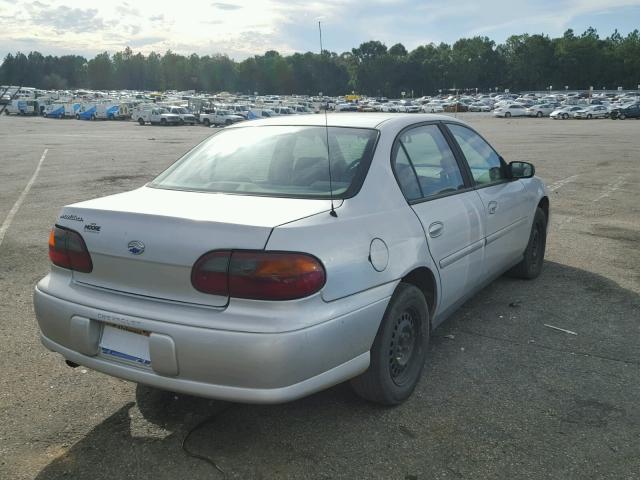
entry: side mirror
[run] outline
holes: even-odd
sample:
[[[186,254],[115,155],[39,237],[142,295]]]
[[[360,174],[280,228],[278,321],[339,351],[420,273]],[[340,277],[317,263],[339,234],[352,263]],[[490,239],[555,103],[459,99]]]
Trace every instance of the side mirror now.
[[[515,179],[526,178],[532,178],[535,174],[535,168],[533,164],[526,162],[520,162],[516,161],[514,162],[510,162],[508,166],[510,177]]]

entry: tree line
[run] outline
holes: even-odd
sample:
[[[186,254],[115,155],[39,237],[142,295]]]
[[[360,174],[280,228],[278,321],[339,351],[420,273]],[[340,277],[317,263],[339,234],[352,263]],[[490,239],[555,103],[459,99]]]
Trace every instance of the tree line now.
[[[636,30],[624,36],[616,32],[602,39],[594,28],[590,28],[578,36],[572,29],[555,39],[543,34],[513,35],[500,45],[486,37],[463,38],[450,45],[445,43],[421,45],[409,52],[400,42],[389,48],[379,41],[368,41],[348,52],[296,53],[284,56],[274,50],[236,62],[225,55],[182,55],[169,51],[162,55],[154,52],[145,55],[133,52],[129,47],[112,55],[104,52],[89,60],[79,55],[45,56],[38,52],[8,54],[0,67],[0,84],[24,85],[47,89],[85,88],[101,90],[191,90],[213,92],[222,91],[267,94],[310,94],[340,95],[353,92],[375,96],[399,97],[401,92],[416,96],[429,95],[454,89],[487,91],[506,88],[518,91],[525,90],[563,89],[614,88],[636,88],[640,82],[640,32]]]

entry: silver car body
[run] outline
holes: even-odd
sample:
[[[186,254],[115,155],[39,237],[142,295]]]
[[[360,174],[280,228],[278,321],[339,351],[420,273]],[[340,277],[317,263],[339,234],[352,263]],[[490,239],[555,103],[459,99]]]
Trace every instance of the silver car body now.
[[[602,105],[592,105],[580,110],[573,112],[573,118],[580,119],[603,118],[608,117],[610,112],[608,108]]]
[[[528,114],[525,106],[515,103],[510,103],[510,104],[496,108],[493,112],[494,117],[506,117],[527,116]]]
[[[507,180],[481,187],[471,187],[424,201],[407,202],[395,178],[391,159],[394,142],[409,126],[436,125],[445,133],[448,124],[466,125],[449,116],[347,113],[328,115],[328,125],[377,129],[378,141],[366,176],[357,195],[336,202],[337,217],[330,216],[330,200],[261,197],[166,190],[145,186],[136,190],[65,206],[56,224],[81,232],[93,259],[94,272],[86,274],[55,267],[37,284],[33,299],[44,346],[69,360],[110,375],[172,391],[234,401],[268,403],[290,401],[354,377],[368,369],[372,344],[389,300],[400,281],[410,277],[432,282],[433,292],[429,299],[433,329],[483,286],[520,261],[528,241],[536,208],[546,195],[544,184],[537,177],[521,180]],[[303,299],[277,302],[218,297],[197,292],[188,281],[192,265],[203,253],[218,248],[238,248],[306,252],[320,259],[326,270],[326,283],[318,293]],[[147,331],[150,365],[137,365],[102,355],[100,347],[105,325]],[[263,125],[324,125],[324,114],[258,120],[227,127],[247,130]],[[145,242],[144,255],[132,255],[126,248],[130,241]],[[452,135],[446,134],[449,144],[460,155]]]

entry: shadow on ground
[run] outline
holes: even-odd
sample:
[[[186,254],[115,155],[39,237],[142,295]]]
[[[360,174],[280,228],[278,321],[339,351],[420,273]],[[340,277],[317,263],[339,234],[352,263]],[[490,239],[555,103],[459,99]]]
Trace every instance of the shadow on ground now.
[[[187,448],[218,463],[228,478],[255,479],[299,478],[457,479],[463,478],[602,479],[628,479],[640,477],[640,417],[636,401],[640,394],[640,357],[638,316],[640,296],[598,275],[548,262],[541,277],[531,283],[504,278],[487,288],[436,331],[423,378],[412,398],[400,407],[386,409],[362,402],[344,384],[296,402],[274,406],[236,405],[138,387],[135,400],[125,404],[40,472],[38,479],[226,478],[209,463],[186,455],[180,444],[192,428],[198,427],[189,438]],[[551,329],[544,323],[576,332],[577,336]]]

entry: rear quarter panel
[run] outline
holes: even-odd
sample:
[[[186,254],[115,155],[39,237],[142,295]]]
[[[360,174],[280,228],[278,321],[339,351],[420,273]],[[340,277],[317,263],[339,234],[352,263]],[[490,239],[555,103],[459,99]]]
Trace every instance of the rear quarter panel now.
[[[328,278],[321,295],[325,301],[333,301],[380,285],[398,281],[415,267],[426,266],[438,277],[428,250],[424,231],[414,212],[407,203],[398,186],[390,166],[391,146],[395,137],[395,132],[387,133],[383,131],[366,178],[360,191],[355,197],[343,201],[336,210],[337,219],[326,212],[276,227],[273,231],[266,248],[272,250],[287,250],[307,252],[319,258],[325,267]],[[370,247],[374,239],[381,239],[388,249],[388,261],[385,269],[375,268],[370,260]]]

